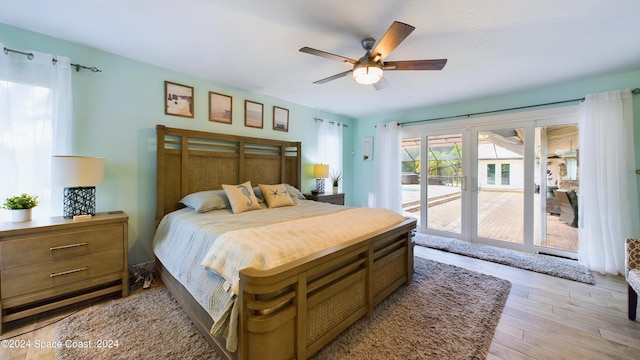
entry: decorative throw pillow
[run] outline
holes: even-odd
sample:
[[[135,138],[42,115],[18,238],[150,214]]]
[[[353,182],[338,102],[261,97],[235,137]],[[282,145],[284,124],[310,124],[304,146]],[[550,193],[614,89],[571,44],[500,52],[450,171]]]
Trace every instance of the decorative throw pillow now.
[[[245,182],[245,183],[237,185],[227,185],[223,184],[222,186],[229,200],[233,213],[236,214],[251,210],[260,209],[261,206],[253,191],[250,181]]]
[[[306,199],[304,195],[298,189],[291,185],[285,183],[284,185],[292,198],[305,200]]]
[[[267,185],[259,184],[259,187],[269,208],[275,208],[285,206],[290,206],[295,205],[285,185],[284,184],[272,185]]]
[[[223,190],[211,190],[209,191],[203,191],[190,194],[181,199],[179,202],[201,213],[217,209],[231,208],[228,198]]]

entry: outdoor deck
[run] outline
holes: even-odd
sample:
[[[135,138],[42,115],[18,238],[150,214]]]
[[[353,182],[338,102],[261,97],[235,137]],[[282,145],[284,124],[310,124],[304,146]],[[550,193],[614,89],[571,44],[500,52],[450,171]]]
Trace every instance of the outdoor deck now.
[[[478,233],[482,237],[502,240],[517,243],[523,243],[523,218],[522,193],[514,192],[490,191],[479,191],[480,215]],[[429,200],[429,228],[460,233],[460,211],[461,201],[460,197],[454,195],[460,192],[459,187],[447,186],[437,186],[431,185]],[[570,226],[559,220],[558,216],[547,214],[547,247],[574,252],[578,250],[578,229]],[[404,215],[417,218],[420,216],[419,185],[403,185],[403,199]],[[535,244],[540,245],[539,235],[535,235]],[[535,194],[536,206],[539,202],[539,194]],[[535,222],[540,222],[536,215]]]

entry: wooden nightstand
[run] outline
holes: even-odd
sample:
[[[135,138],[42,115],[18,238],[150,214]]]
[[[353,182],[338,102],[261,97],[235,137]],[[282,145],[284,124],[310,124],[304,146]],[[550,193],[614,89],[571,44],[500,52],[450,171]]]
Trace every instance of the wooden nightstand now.
[[[319,194],[315,195],[311,194],[305,194],[305,198],[309,200],[312,200],[320,202],[330,203],[338,205],[344,205],[344,193],[335,194],[331,194],[325,193],[323,194]]]
[[[77,221],[56,217],[19,223],[0,223],[0,334],[2,324],[15,320],[82,301],[114,293],[126,297],[128,293],[128,215],[120,210],[106,213],[98,213],[90,219]]]

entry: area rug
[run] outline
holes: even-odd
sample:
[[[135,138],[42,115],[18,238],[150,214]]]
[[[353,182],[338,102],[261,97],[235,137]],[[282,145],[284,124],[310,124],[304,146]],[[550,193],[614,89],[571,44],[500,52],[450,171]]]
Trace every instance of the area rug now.
[[[126,298],[114,300],[103,308],[77,314],[63,320],[56,325],[56,342],[63,344],[56,349],[56,359],[74,360],[83,359],[91,360],[98,359],[219,359],[213,350],[166,288],[162,286],[134,294]]]
[[[541,273],[553,276],[590,284],[595,284],[594,278],[590,271],[582,264],[577,261],[547,255],[533,254],[481,244],[476,244],[452,238],[448,238],[425,234],[417,233],[414,238],[416,244],[427,247],[475,258]]]
[[[401,360],[414,359],[483,359],[487,356],[494,334],[511,287],[511,283],[505,280],[446,264],[417,257],[415,257],[415,272],[411,285],[400,289],[376,307],[373,317],[361,319],[317,353],[312,359],[316,360],[351,359]]]
[[[481,359],[486,357],[511,285],[508,281],[442,263],[415,257],[416,272],[410,285],[401,288],[377,306],[372,317],[359,320],[344,332],[313,356],[313,360],[338,359]],[[163,288],[144,292],[116,301],[102,309],[76,315],[62,321],[56,328],[57,341],[64,343],[68,340],[77,343],[90,342],[95,345],[89,349],[62,347],[56,354],[57,359],[219,359],[166,290]],[[96,349],[95,343],[97,339],[119,340],[118,348]]]

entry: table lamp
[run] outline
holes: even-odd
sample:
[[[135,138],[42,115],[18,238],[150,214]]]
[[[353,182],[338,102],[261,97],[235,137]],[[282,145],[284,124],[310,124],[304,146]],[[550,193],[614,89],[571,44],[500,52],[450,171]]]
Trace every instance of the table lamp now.
[[[325,180],[329,175],[329,165],[325,164],[315,164],[314,167],[314,176],[316,179],[316,193],[321,194],[325,192],[324,186]]]
[[[63,208],[63,216],[67,219],[80,219],[95,215],[96,211],[96,193],[95,186],[103,183],[104,179],[104,158],[97,157],[77,156],[52,156],[52,185],[57,186],[64,187]]]

